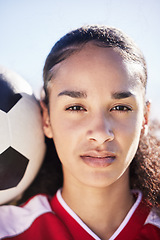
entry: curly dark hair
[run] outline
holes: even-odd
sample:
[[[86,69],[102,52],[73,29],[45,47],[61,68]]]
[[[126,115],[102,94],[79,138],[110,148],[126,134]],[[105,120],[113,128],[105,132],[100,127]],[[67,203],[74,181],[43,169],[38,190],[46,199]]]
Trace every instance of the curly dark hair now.
[[[160,155],[160,141],[156,136],[152,126],[151,124],[149,132],[147,136],[143,135],[141,136],[138,148],[135,156],[131,163],[130,168],[130,183],[131,189],[138,189],[142,191],[145,201],[152,206],[160,209]],[[157,125],[157,132],[160,130],[159,125]]]
[[[114,28],[103,26],[86,26],[75,30],[67,34],[56,43],[49,54],[46,60],[43,72],[45,97],[44,101],[48,106],[48,85],[50,80],[55,78],[52,70],[55,65],[61,62],[76,52],[81,50],[85,44],[92,41],[95,46],[113,48],[127,61],[141,66],[141,70],[137,73],[145,90],[146,90],[147,76],[147,70],[145,58],[140,50],[132,40],[121,31]],[[145,200],[152,206],[160,209],[160,160],[160,142],[154,134],[155,126],[151,125],[147,136],[141,135],[139,145],[136,154],[130,166],[130,185],[131,189],[138,189],[142,191]],[[30,187],[25,193],[21,201],[21,202],[25,200],[30,196],[37,193],[44,193],[52,195],[55,194],[58,188],[62,187],[63,181],[63,176],[61,164],[56,153],[53,140],[46,138],[47,150],[46,156],[43,164],[38,176]]]

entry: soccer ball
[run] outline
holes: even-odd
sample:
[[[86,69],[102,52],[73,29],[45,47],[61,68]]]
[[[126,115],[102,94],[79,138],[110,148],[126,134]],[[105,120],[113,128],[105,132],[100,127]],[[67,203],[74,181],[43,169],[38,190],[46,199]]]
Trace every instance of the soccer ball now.
[[[34,96],[31,88],[25,80],[15,73],[1,66],[0,67],[0,204],[8,203],[24,192],[34,179],[42,163],[45,152],[45,142],[42,127],[42,121],[40,109],[38,102]]]

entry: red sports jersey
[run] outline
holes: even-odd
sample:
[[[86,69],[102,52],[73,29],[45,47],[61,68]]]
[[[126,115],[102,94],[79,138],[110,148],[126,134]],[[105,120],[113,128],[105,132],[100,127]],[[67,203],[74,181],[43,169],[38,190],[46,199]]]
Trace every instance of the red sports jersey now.
[[[8,239],[12,238],[12,240],[26,240],[34,238],[40,240],[49,240],[53,239],[60,240],[94,240],[92,239],[101,240],[69,207],[63,200],[61,194],[60,189],[55,196],[50,200],[44,195],[38,195],[29,200],[23,207],[11,206],[0,206],[0,239]],[[119,227],[109,240],[160,240],[160,218],[156,213],[143,203],[142,198],[142,194],[138,191],[138,196],[136,201]]]

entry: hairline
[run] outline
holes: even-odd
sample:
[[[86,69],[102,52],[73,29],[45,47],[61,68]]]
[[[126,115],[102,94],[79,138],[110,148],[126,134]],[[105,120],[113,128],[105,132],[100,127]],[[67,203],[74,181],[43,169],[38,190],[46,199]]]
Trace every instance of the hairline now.
[[[139,47],[135,44],[133,40],[120,30],[116,28],[104,26],[90,26],[84,26],[80,28],[74,30],[70,32],[65,35],[58,41],[55,44],[51,50],[46,60],[43,71],[44,86],[44,90],[46,94],[46,103],[48,100],[48,86],[51,79],[54,79],[54,72],[53,70],[57,64],[62,62],[68,58],[72,55],[81,50],[87,44],[93,43],[95,46],[103,48],[110,48],[117,52],[127,64],[131,63],[141,66],[141,70],[135,70],[134,72],[138,77],[146,93],[147,77],[147,69],[146,62],[144,56]]]
[[[136,71],[136,69],[134,72],[138,77],[141,83],[145,90],[147,89],[145,87],[141,80],[141,77],[145,78],[142,64],[140,63],[138,63],[137,59],[136,61],[131,57],[129,57],[129,53],[128,55],[124,50],[117,46],[108,46],[104,43],[101,41],[97,39],[98,40],[89,40],[85,42],[78,44],[72,44],[71,46],[67,46],[67,47],[63,49],[64,55],[61,52],[61,59],[47,72],[49,73],[47,78],[46,81],[47,85],[46,88],[50,89],[49,88],[49,87],[53,79],[55,78],[56,74],[58,71],[61,64],[62,63],[69,58],[75,54],[81,51],[87,44],[91,44],[98,47],[103,48],[107,48],[111,49],[117,53],[121,56],[125,64],[130,65],[139,65],[141,66],[141,70]],[[57,65],[59,65],[58,69],[56,69]]]

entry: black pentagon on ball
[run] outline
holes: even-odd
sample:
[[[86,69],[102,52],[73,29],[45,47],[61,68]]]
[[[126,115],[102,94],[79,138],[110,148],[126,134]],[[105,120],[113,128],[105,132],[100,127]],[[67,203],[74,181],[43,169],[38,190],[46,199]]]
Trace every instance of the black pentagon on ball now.
[[[7,113],[22,97],[21,94],[15,92],[13,87],[10,83],[5,80],[3,75],[1,73],[0,75],[0,110],[1,110]]]
[[[0,190],[5,190],[11,188],[16,187],[23,177],[25,173],[29,160],[24,156],[20,153],[11,147],[10,147],[4,151],[4,152],[0,154]]]

